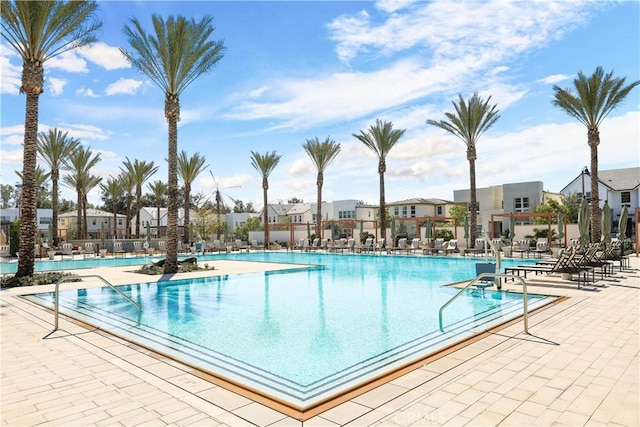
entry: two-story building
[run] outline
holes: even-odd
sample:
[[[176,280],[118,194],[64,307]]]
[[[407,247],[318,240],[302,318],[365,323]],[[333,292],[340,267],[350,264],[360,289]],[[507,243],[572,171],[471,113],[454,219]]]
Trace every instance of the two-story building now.
[[[94,209],[87,209],[87,217],[86,215],[87,224],[88,238],[93,239],[101,238],[101,233],[105,232],[105,237],[110,238],[124,238],[126,233],[126,216],[121,214],[116,214],[114,224],[114,214],[110,212]],[[77,220],[78,215],[77,210],[58,214],[58,234],[60,239],[65,240],[69,240],[76,239],[78,221]]]

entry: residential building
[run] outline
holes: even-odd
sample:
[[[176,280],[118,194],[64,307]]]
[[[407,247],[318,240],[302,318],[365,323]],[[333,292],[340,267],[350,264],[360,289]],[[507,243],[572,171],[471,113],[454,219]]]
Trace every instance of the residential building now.
[[[640,195],[640,167],[628,168],[605,170],[598,171],[598,182],[599,204],[602,209],[605,201],[608,201],[608,205],[612,210],[612,218],[615,232],[617,228],[623,205],[627,207],[629,212],[629,221],[626,229],[633,235],[633,223],[632,219],[634,210],[639,207]],[[568,184],[559,192],[564,195],[576,194],[579,198],[586,197],[590,202],[591,198],[591,174],[587,167],[584,167],[582,171]]]
[[[88,238],[95,239],[101,238],[101,233],[104,232],[106,237],[111,238],[115,237],[120,238],[124,238],[126,229],[126,215],[116,214],[116,222],[114,225],[114,214],[110,212],[94,209],[87,209],[87,224]],[[58,214],[58,234],[60,239],[67,240],[76,239],[77,227],[77,210]]]
[[[0,223],[2,230],[0,240],[0,244],[6,244],[8,240],[9,227],[12,222],[20,218],[20,212],[19,208],[7,208],[5,209],[0,209]],[[47,209],[37,208],[36,221],[39,235],[41,239],[47,239],[49,231],[50,225],[52,223],[53,213],[53,209]]]

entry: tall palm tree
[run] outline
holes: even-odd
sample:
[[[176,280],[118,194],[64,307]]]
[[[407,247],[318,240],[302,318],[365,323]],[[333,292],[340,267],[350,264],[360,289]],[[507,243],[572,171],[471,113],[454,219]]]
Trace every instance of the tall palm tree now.
[[[154,34],[148,34],[142,27],[139,21],[134,18],[130,20],[130,25],[125,25],[124,31],[132,50],[120,49],[132,65],[149,78],[165,93],[165,116],[168,122],[168,208],[167,253],[164,272],[168,274],[178,272],[177,254],[178,232],[178,194],[177,161],[178,144],[177,123],[180,118],[180,95],[197,77],[212,70],[223,56],[225,48],[222,42],[208,40],[214,30],[211,17],[205,16],[198,22],[179,16],[171,16],[165,21],[159,14],[152,14]]]
[[[475,162],[477,158],[476,145],[480,136],[491,127],[499,118],[497,105],[489,106],[490,95],[485,102],[476,91],[467,102],[460,94],[458,102],[452,101],[455,109],[455,113],[445,112],[446,120],[435,121],[427,119],[426,123],[440,128],[460,138],[467,145],[467,159],[469,163],[470,185],[470,241],[473,248],[477,234],[477,203]]]
[[[268,152],[263,155],[252,151],[251,165],[262,175],[263,201],[263,215],[265,235],[265,244],[267,248],[269,247],[270,237],[268,219],[268,194],[267,194],[269,186],[268,181],[269,176],[278,164],[282,155],[278,155],[275,150],[270,153]]]
[[[39,96],[44,92],[44,63],[50,59],[63,53],[96,42],[95,34],[101,27],[101,22],[93,18],[98,4],[94,1],[3,1],[0,9],[1,29],[0,34],[22,59],[22,76],[20,93],[26,93],[25,126],[23,148],[23,173],[24,181],[21,190],[22,207],[19,248],[20,256],[16,277],[33,276],[35,256],[33,249],[37,230],[35,223],[37,215],[36,200],[36,187],[34,175],[37,161],[37,141]]]
[[[130,238],[131,232],[130,222],[132,215],[131,209],[133,194],[135,187],[135,178],[133,173],[123,172],[120,174],[120,178],[122,189],[125,194],[125,209],[126,213],[125,226],[125,231],[124,235],[126,239]]]
[[[393,124],[390,122],[383,122],[377,118],[376,124],[371,126],[368,133],[361,130],[359,134],[352,134],[366,146],[375,153],[378,158],[378,167],[380,191],[380,217],[381,237],[386,239],[386,210],[385,195],[384,174],[386,171],[386,157],[390,151],[404,134],[407,129],[397,130],[393,130]]]
[[[317,203],[316,216],[315,233],[317,237],[321,234],[322,211],[322,189],[324,181],[324,172],[328,165],[337,157],[342,147],[328,136],[322,143],[317,137],[307,140],[303,147],[317,168],[317,178],[316,182],[317,188]]]
[[[76,189],[78,210],[77,211],[77,238],[82,239],[86,238],[85,231],[87,226],[83,224],[83,218],[86,218],[86,207],[85,203],[87,190],[88,186],[93,182],[93,177],[90,170],[97,165],[101,160],[100,153],[92,153],[90,149],[79,146],[65,161],[64,169],[70,171],[70,175],[63,176],[63,182],[68,186]]]
[[[123,190],[122,183],[119,177],[108,177],[106,184],[102,183],[99,185],[102,191],[106,197],[104,198],[111,201],[111,203],[113,214],[113,236],[117,235],[117,221],[118,199]],[[107,231],[110,235],[111,230]]]
[[[605,74],[602,67],[598,67],[591,76],[586,76],[583,72],[579,72],[577,77],[574,81],[574,89],[563,89],[557,86],[553,86],[554,96],[553,105],[557,106],[586,126],[587,130],[587,142],[590,149],[591,181],[591,238],[593,243],[600,243],[601,237],[598,167],[598,147],[600,143],[599,126],[607,115],[622,103],[632,89],[638,85],[640,81],[636,81],[625,86],[625,78],[617,78],[613,76],[613,71]]]
[[[52,245],[58,247],[58,210],[60,169],[62,168],[64,160],[70,156],[70,155],[80,144],[79,140],[68,136],[68,132],[63,132],[54,128],[45,133],[40,133],[38,137],[37,150],[39,156],[50,168],[50,173],[52,185],[52,232],[53,236]]]
[[[201,173],[209,166],[204,164],[206,163],[206,158],[196,151],[192,157],[187,157],[186,151],[182,150],[178,158],[178,169],[179,177],[183,180],[184,186],[184,223],[187,228],[190,224],[190,218],[189,214],[190,208],[190,200],[191,184],[197,177]],[[184,243],[188,242],[189,235],[185,231],[184,236]]]
[[[89,237],[88,230],[87,212],[88,202],[88,192],[89,192],[100,184],[103,178],[95,175],[88,175],[85,180],[83,188],[83,235],[85,239]]]
[[[121,167],[122,172],[131,175],[134,181],[136,194],[135,211],[136,216],[135,231],[135,237],[139,239],[140,233],[140,214],[142,199],[142,187],[149,178],[158,171],[158,167],[154,166],[154,162],[138,161],[136,158],[133,163],[126,156],[124,164],[124,168]]]
[[[167,184],[160,180],[157,180],[147,185],[152,194],[155,201],[157,212],[156,216],[157,220],[157,224],[156,237],[161,238],[160,227],[160,209],[163,205],[168,188]]]
[[[36,190],[37,190],[36,195],[37,205],[41,207],[43,196],[46,196],[47,181],[51,174],[47,172],[38,165],[37,164],[34,176],[35,180]],[[15,172],[19,179],[19,184],[17,184],[17,188],[22,188],[24,180],[23,179],[23,173],[17,170],[13,172]],[[17,200],[20,207],[20,211],[22,211],[22,200],[18,198]],[[34,217],[34,222],[37,231],[37,217]],[[19,194],[15,194],[18,196],[19,197]]]

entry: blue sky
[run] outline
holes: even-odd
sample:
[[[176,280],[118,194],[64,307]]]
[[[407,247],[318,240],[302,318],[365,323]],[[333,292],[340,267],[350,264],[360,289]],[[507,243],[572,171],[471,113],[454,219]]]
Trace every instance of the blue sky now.
[[[269,202],[285,201],[293,197],[312,202],[316,199],[316,171],[302,147],[307,139],[330,137],[341,144],[342,152],[325,172],[323,200],[356,199],[378,204],[379,191],[376,157],[351,135],[367,129],[379,118],[407,132],[387,157],[386,198],[388,202],[414,197],[453,199],[453,190],[469,188],[469,174],[464,143],[425,122],[429,119],[441,120],[459,94],[467,98],[476,91],[499,106],[501,119],[478,141],[477,186],[482,187],[504,183],[540,180],[547,191],[561,191],[590,161],[585,128],[551,104],[554,84],[570,88],[578,70],[590,75],[599,65],[630,82],[640,79],[640,3],[636,1],[609,2],[411,1],[398,0],[375,2],[219,2],[117,1],[99,2],[99,14],[104,24],[98,43],[89,48],[59,56],[45,63],[45,92],[40,99],[40,131],[57,126],[101,154],[102,160],[93,172],[105,178],[117,175],[125,158],[152,161],[161,168],[150,180],[166,179],[167,135],[163,93],[145,77],[129,66],[118,51],[118,46],[128,47],[121,28],[134,16],[149,30],[152,13],[184,15],[198,20],[204,15],[212,15],[216,29],[212,38],[225,41],[226,53],[215,69],[194,82],[180,97],[182,117],[178,131],[179,150],[204,155],[222,190],[231,197],[262,207],[261,176],[250,166],[251,151],[265,153],[274,150],[283,157],[269,179]],[[0,50],[1,78],[1,182],[8,185],[18,182],[14,170],[21,170],[25,96],[18,94],[22,62],[2,39]],[[640,89],[636,88],[622,105],[601,125],[600,170],[640,165]],[[208,171],[195,180],[193,192],[210,193],[216,186]],[[62,197],[75,200],[74,191],[62,186]],[[88,195],[91,202],[100,203],[98,188]]]

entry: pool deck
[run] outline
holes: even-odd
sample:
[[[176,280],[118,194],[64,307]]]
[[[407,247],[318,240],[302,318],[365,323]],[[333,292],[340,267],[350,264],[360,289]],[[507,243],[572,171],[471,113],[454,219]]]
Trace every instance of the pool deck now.
[[[565,300],[529,316],[529,336],[523,332],[523,322],[519,321],[463,347],[302,422],[210,382],[189,367],[101,332],[89,329],[60,316],[60,330],[43,340],[53,327],[53,316],[51,311],[19,298],[20,294],[53,290],[52,286],[7,289],[0,292],[1,396],[0,418],[3,426],[174,425],[179,426],[253,425],[268,426],[342,426],[469,425],[473,426],[582,425],[640,426],[639,356],[640,259],[631,255],[630,268],[583,290],[557,276],[530,276],[527,280],[529,292],[567,296]],[[283,267],[239,261],[215,261],[215,271],[191,273],[187,276],[250,272]],[[150,281],[130,272],[132,267],[79,270],[80,275],[101,274],[114,284]],[[506,287],[516,290],[518,286],[511,281]],[[76,283],[66,283],[65,289],[75,287]]]

